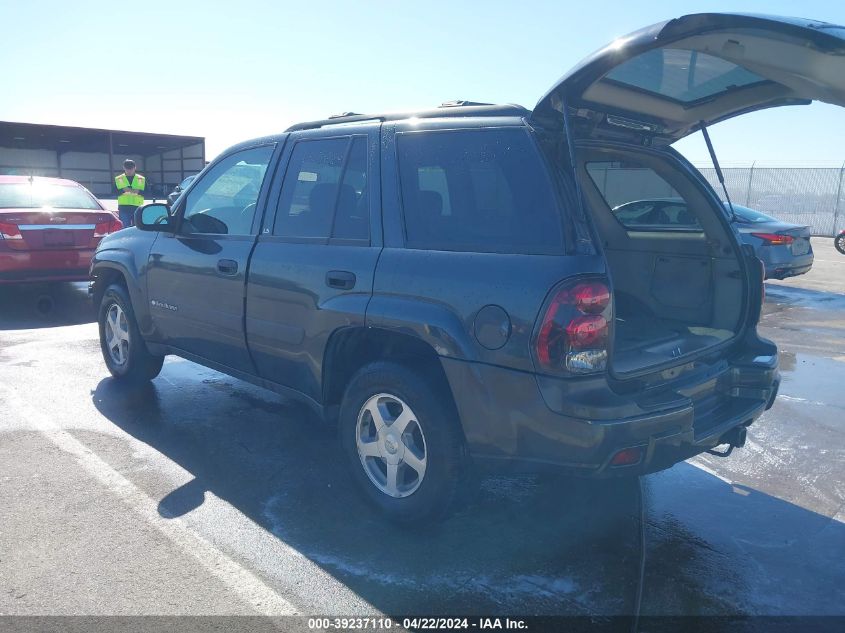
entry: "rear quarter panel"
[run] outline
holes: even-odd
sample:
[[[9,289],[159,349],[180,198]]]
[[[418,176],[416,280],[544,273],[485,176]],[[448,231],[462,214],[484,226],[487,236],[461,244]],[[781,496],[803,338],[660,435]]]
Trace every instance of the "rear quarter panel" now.
[[[376,270],[373,298],[368,309],[368,325],[392,329],[415,335],[429,343],[440,356],[481,362],[527,371],[534,371],[530,351],[530,340],[540,310],[552,287],[562,280],[581,274],[603,272],[605,263],[597,256],[542,256],[430,251],[396,248],[384,248]],[[476,322],[479,312],[486,306],[499,306],[508,316],[502,323],[506,337],[504,345],[497,349],[489,349],[481,344],[476,336]]]

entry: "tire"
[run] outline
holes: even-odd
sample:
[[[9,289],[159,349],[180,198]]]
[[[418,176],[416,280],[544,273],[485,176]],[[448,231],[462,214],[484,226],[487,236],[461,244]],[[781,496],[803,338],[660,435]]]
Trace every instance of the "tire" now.
[[[104,293],[99,308],[98,319],[101,349],[105,363],[113,377],[122,382],[137,384],[150,381],[160,373],[163,363],[164,357],[150,354],[140,334],[130,300],[126,290],[123,286],[115,284],[108,287]],[[111,334],[119,330],[117,337]]]
[[[468,459],[458,417],[447,388],[403,365],[380,361],[365,366],[354,375],[346,389],[340,409],[338,429],[340,442],[358,486],[368,500],[392,521],[406,525],[441,520],[454,511],[462,500],[468,479]],[[389,432],[394,425],[410,420],[401,435]],[[393,484],[388,477],[389,462],[397,462]],[[372,411],[377,411],[383,422],[380,432]]]
[[[835,247],[840,253],[845,254],[845,234],[840,234],[835,238],[834,243]]]

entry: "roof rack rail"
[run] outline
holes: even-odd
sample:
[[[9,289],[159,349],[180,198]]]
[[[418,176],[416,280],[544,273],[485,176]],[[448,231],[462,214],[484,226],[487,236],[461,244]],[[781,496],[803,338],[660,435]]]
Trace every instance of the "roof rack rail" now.
[[[489,106],[494,104],[483,102],[478,102],[463,100],[449,100],[441,103],[438,107],[441,108],[461,107],[474,106]]]
[[[326,119],[300,123],[291,126],[284,131],[291,132],[300,130],[315,129],[327,126],[375,121],[385,121],[385,116],[349,113],[333,115]]]
[[[353,112],[343,112],[338,114],[332,115],[329,116],[328,119],[334,119],[350,117],[355,116],[363,116],[359,113]]]
[[[361,114],[349,112],[331,116],[326,119],[300,123],[290,126],[285,132],[290,132],[346,124],[381,121],[397,121],[412,118],[434,118],[484,116],[510,116],[527,117],[531,112],[524,107],[514,104],[499,105],[464,101],[449,101],[436,108],[418,111],[375,114]]]

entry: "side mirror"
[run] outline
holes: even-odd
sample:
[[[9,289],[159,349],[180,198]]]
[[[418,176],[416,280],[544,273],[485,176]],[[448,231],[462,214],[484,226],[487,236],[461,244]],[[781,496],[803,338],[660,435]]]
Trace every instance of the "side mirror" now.
[[[140,230],[149,231],[167,231],[171,230],[171,218],[168,206],[162,203],[151,203],[138,208],[135,212],[134,219],[135,226]]]

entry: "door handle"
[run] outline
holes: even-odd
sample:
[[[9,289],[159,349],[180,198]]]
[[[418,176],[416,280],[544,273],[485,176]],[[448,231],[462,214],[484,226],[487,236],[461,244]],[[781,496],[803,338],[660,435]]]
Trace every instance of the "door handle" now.
[[[236,261],[228,259],[222,259],[217,262],[217,270],[221,273],[227,275],[233,275],[237,274],[238,268],[238,264]]]
[[[355,285],[356,281],[356,277],[354,273],[346,271],[329,271],[326,275],[326,283],[330,288],[345,289],[352,289]]]

